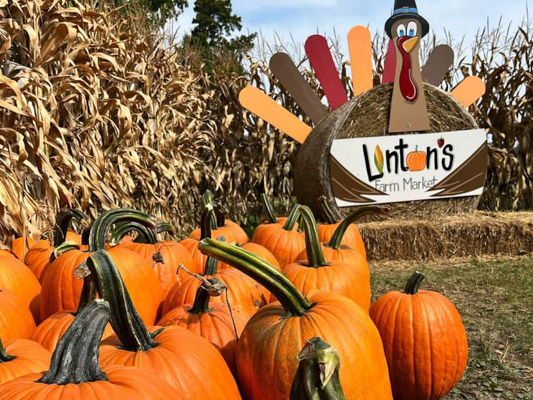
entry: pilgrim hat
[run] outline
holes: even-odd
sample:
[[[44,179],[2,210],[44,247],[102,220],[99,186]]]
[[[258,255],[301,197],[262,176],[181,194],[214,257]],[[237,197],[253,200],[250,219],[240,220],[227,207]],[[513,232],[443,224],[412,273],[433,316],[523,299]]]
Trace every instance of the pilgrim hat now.
[[[395,5],[393,15],[386,21],[385,26],[385,30],[388,36],[392,38],[391,32],[391,28],[395,21],[406,18],[411,18],[415,19],[419,21],[422,27],[421,37],[423,37],[428,33],[429,29],[429,24],[426,19],[419,15],[417,7],[415,0],[395,0]]]

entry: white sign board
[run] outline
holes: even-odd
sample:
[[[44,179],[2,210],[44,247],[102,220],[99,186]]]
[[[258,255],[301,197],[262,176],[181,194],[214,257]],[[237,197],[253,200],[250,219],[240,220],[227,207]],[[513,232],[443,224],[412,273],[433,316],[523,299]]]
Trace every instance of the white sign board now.
[[[482,194],[487,168],[488,150],[485,131],[482,129],[439,133],[339,139],[332,141],[330,168],[333,193],[339,207],[355,206],[372,203],[377,204],[457,197],[478,196]]]

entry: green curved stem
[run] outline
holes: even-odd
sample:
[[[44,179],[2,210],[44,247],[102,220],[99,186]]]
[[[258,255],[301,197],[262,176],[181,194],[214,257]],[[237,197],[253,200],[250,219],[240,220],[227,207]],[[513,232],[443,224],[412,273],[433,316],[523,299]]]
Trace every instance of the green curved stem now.
[[[292,231],[295,225],[298,221],[300,217],[300,208],[301,206],[299,204],[295,204],[292,208],[287,218],[287,220],[283,227],[284,230],[288,231]]]
[[[338,352],[330,345],[317,336],[308,340],[298,357],[300,361],[296,374],[291,387],[290,400],[345,400],[345,396],[340,381],[339,373],[340,365],[340,360]]]
[[[421,272],[415,271],[410,277],[406,285],[404,292],[406,294],[413,295],[417,294],[421,283],[425,277]]]
[[[158,243],[156,232],[152,229],[141,223],[135,222],[126,222],[121,224],[111,232],[111,238],[110,242],[113,246],[119,244],[124,237],[132,232],[136,232],[138,234],[135,239],[135,243],[139,243],[154,244]]]
[[[327,224],[336,224],[338,221],[335,217],[333,212],[326,197],[322,195],[319,199],[319,203],[320,209],[322,216]]]
[[[78,314],[58,343],[54,351],[49,370],[36,382],[48,384],[66,385],[70,383],[77,384],[107,380],[106,374],[99,367],[99,351],[101,338],[105,327],[109,320],[110,312],[109,304],[105,301],[95,300]]]
[[[12,356],[8,354],[5,348],[1,339],[0,340],[0,364],[4,362],[8,362],[13,360],[17,357],[16,356]]]
[[[218,271],[218,265],[219,261],[215,258],[211,257],[207,257],[205,264],[204,272],[204,276],[214,276]],[[221,235],[217,237],[218,242],[219,241],[225,242],[226,240],[225,236]]]
[[[58,246],[65,242],[68,229],[73,219],[79,222],[83,221],[88,219],[87,215],[81,211],[76,209],[66,209],[59,212],[56,217],[55,226],[53,230],[53,234],[54,246]]]
[[[74,250],[79,250],[80,248],[81,247],[77,244],[72,242],[63,242],[63,243],[53,249],[52,253],[50,255],[49,262],[51,263],[56,260],[59,256],[69,251]]]
[[[345,234],[349,226],[366,215],[383,214],[389,213],[390,209],[386,207],[372,206],[365,206],[359,208],[343,220],[339,226],[335,230],[327,246],[334,249],[338,249]]]
[[[176,233],[174,226],[167,222],[161,222],[163,223],[158,223],[156,228],[157,234],[165,233],[166,232],[170,234],[171,235],[175,235],[175,231]]]
[[[194,302],[191,309],[187,311],[191,314],[202,314],[207,313],[214,310],[209,307],[210,303],[211,297],[216,296],[220,296],[226,288],[226,286],[216,278],[212,278],[207,280],[210,284],[206,286],[205,282],[198,288],[196,293]]]
[[[317,268],[329,265],[325,260],[323,252],[321,248],[316,221],[312,212],[308,206],[300,206],[300,214],[303,220],[303,223],[305,234],[306,252],[308,260],[308,266],[310,267]]]
[[[306,311],[312,307],[309,303],[293,284],[279,271],[266,262],[250,252],[242,249],[235,245],[207,238],[199,242],[199,248],[202,253],[215,258],[236,268],[248,275],[267,289],[278,299],[286,311],[291,315],[304,315]]]
[[[160,330],[151,335],[135,308],[119,272],[112,259],[105,250],[98,250],[89,257],[86,262],[79,267],[87,267],[90,271],[92,278],[96,285],[99,296],[108,302],[111,310],[111,324],[114,331],[120,340],[125,350],[132,351],[146,351],[159,345],[153,340]]]
[[[152,229],[156,229],[156,224],[149,215],[137,210],[122,208],[124,209],[118,209],[106,211],[97,218],[93,225],[89,234],[89,252],[95,252],[101,249],[105,249],[107,234],[113,225],[128,221],[129,222],[136,222],[144,225]]]
[[[268,195],[264,193],[262,194],[261,195],[261,201],[267,214],[268,219],[270,224],[271,223],[277,223],[277,219],[274,212],[273,207],[273,206]]]

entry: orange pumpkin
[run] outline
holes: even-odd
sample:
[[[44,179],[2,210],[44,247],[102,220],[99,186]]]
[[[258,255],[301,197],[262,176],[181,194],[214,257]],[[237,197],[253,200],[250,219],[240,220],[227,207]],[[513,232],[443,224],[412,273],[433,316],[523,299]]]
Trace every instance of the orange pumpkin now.
[[[418,146],[416,146],[415,151],[408,153],[406,160],[407,165],[410,171],[421,171],[426,168],[427,156],[426,152],[418,151]]]
[[[181,241],[180,244],[184,246],[188,250],[195,262],[194,269],[191,271],[199,274],[203,271],[207,258],[198,249],[198,244],[200,240],[206,237],[213,237],[224,236],[228,242],[235,242],[236,240],[235,236],[230,232],[226,230],[212,229],[213,219],[215,219],[215,212],[211,209],[207,209],[202,213],[200,225],[201,229],[199,236],[195,234],[191,234],[188,238]],[[198,236],[195,238],[191,237],[193,236]]]
[[[331,238],[334,232],[338,227],[342,221],[336,218],[328,203],[328,200],[323,195],[319,200],[322,221],[323,220],[327,222],[318,224],[318,233],[320,242],[328,242]],[[342,245],[346,245],[352,248],[356,248],[362,251],[363,254],[366,258],[366,253],[363,241],[360,233],[356,226],[351,222],[346,228],[343,236],[341,242]]]
[[[59,343],[53,354],[48,371],[28,374],[8,382],[0,386],[0,392],[3,400],[55,399],[60,400],[95,400],[121,398],[132,400],[142,399],[161,400],[184,398],[184,395],[154,374],[134,368],[122,367],[114,367],[101,369],[98,362],[99,358],[99,349],[102,332],[109,319],[109,305],[103,301],[95,301],[85,308],[78,315]]]
[[[137,313],[118,270],[109,254],[103,249],[91,255],[86,264],[90,271],[100,297],[109,302],[112,311],[111,324],[116,334],[104,340],[100,350],[100,362],[103,367],[114,365],[135,366],[141,370],[155,373],[183,393],[177,398],[240,400],[239,391],[231,372],[219,352],[205,339],[192,333],[181,327],[147,328]]]
[[[207,258],[203,276],[205,279],[214,278],[219,280],[228,288],[227,292],[223,293],[220,302],[225,303],[229,300],[230,306],[238,309],[250,316],[254,314],[258,309],[267,303],[264,291],[260,284],[241,272],[233,268],[226,268],[222,270],[218,271],[218,260]],[[171,309],[184,305],[193,303],[201,283],[196,277],[188,275],[182,281],[175,284],[168,293],[161,306],[161,315],[168,313]]]
[[[299,217],[299,206],[295,205],[282,226],[273,216],[272,211],[268,212],[270,222],[258,225],[253,234],[252,242],[259,244],[268,249],[278,261],[281,268],[295,261],[296,257],[305,249],[305,239],[303,233],[299,232],[297,226],[297,221]]]
[[[19,298],[16,294],[6,289],[0,289],[0,338],[7,341],[11,339],[24,338],[29,339],[35,329],[35,322],[31,313],[25,302]]]
[[[165,297],[172,286],[185,276],[185,271],[179,269],[180,265],[184,266],[189,270],[194,270],[195,264],[193,259],[189,252],[184,246],[177,242],[169,240],[158,242],[155,232],[149,229],[142,235],[142,242],[132,241],[122,241],[122,239],[127,233],[131,232],[132,228],[145,230],[140,226],[129,224],[125,224],[118,233],[114,231],[113,238],[115,243],[119,242],[118,246],[131,250],[145,258],[152,260],[152,266],[158,278]]]
[[[289,398],[292,382],[298,368],[298,355],[305,341],[318,335],[338,350],[342,367],[340,371],[340,380],[347,399],[364,400],[392,400],[387,365],[379,333],[366,312],[351,300],[341,295],[315,291],[306,299],[283,274],[263,261],[233,245],[205,238],[200,245],[200,249],[206,254],[230,264],[248,274],[269,289],[281,303],[270,304],[260,309],[250,320],[244,329],[237,346],[237,370],[241,389],[245,398],[257,400],[285,400]]]
[[[72,311],[77,309],[83,285],[82,281],[76,277],[74,272],[77,266],[84,263],[93,251],[106,248],[106,237],[110,226],[121,222],[130,221],[142,223],[155,228],[155,225],[148,215],[135,210],[123,209],[118,209],[105,212],[94,222],[89,234],[89,252],[71,249],[58,256],[49,266],[43,281],[41,293],[41,318],[46,318],[59,311]],[[152,261],[119,245],[109,250],[109,254],[113,257],[127,286],[130,290],[133,301],[144,321],[151,324],[155,322],[160,304],[163,298],[162,289],[156,274],[152,267]]]
[[[305,206],[300,206],[300,212],[305,232],[306,248],[304,252],[298,256],[299,261],[289,264],[281,269],[284,274],[300,292],[306,295],[316,289],[323,291],[341,294],[353,300],[367,312],[370,305],[370,275],[368,266],[365,259],[361,257],[355,262],[348,263],[338,259],[325,258],[319,241],[315,219],[310,209]]]
[[[221,302],[211,302],[212,296],[219,296],[226,290],[226,286],[214,277],[201,284],[197,291],[194,303],[180,306],[171,310],[162,317],[158,324],[164,326],[180,326],[185,328],[192,332],[205,338],[218,349],[226,361],[231,370],[235,373],[235,353],[237,340],[250,317],[237,309],[230,310],[226,304]]]
[[[11,250],[16,257],[21,261],[23,261],[26,254],[36,243],[35,239],[29,236],[21,237],[14,239],[11,245]]]
[[[3,342],[0,338],[0,385],[19,377],[31,373],[40,372],[46,369],[49,365],[51,357],[51,353],[36,342],[25,339],[14,339]]]
[[[377,327],[382,338],[389,368],[394,398],[400,400],[436,400],[442,398],[458,383],[466,368],[468,349],[466,332],[457,309],[447,298],[436,292],[419,290],[419,286],[424,277],[421,273],[415,272],[408,281],[404,293],[393,291],[385,294],[371,306],[370,315]]]
[[[41,284],[43,280],[50,258],[55,248],[59,247],[65,242],[75,243],[81,246],[81,236],[77,233],[68,229],[73,219],[79,222],[86,221],[88,217],[81,211],[74,209],[67,209],[59,212],[56,217],[55,228],[51,231],[53,235],[53,246],[49,240],[45,239],[41,240],[34,245],[27,253],[24,259],[24,262],[37,278]]]
[[[25,305],[31,312],[36,322],[40,321],[40,316],[39,307],[41,286],[38,281],[32,273],[29,268],[20,261],[12,256],[0,255],[0,288],[8,289],[16,294],[23,301]]]

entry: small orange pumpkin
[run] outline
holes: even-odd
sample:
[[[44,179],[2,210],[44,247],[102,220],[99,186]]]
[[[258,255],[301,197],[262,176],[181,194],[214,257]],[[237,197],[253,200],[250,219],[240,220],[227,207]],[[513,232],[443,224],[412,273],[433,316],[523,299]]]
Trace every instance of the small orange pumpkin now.
[[[406,160],[407,165],[410,171],[421,171],[426,168],[427,156],[426,152],[418,151],[418,146],[416,146],[415,151],[408,153]]]
[[[48,368],[51,357],[51,353],[36,342],[25,339],[14,339],[3,342],[0,338],[0,385],[26,374],[40,372]]]

